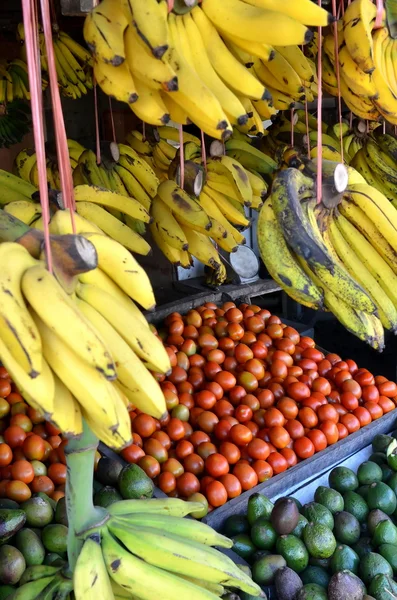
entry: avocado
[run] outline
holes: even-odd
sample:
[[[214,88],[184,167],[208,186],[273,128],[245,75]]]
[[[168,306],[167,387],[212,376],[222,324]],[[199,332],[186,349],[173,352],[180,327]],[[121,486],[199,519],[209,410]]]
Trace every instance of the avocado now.
[[[60,567],[66,564],[66,562],[59,554],[55,553],[47,553],[45,557],[43,564],[49,566],[56,566],[56,567],[60,566]]]
[[[296,572],[287,566],[282,568],[277,571],[275,577],[275,582],[274,580],[278,600],[292,600],[303,586],[302,580]]]
[[[323,587],[314,583],[310,583],[303,586],[303,588],[299,591],[294,600],[327,600],[328,597],[326,592]]]
[[[48,552],[53,552],[61,554],[67,550],[67,540],[68,528],[63,525],[59,524],[51,524],[46,526],[43,530],[42,535],[42,541],[45,547]]]
[[[268,550],[256,550],[252,555],[250,558],[251,562],[253,563],[260,559],[261,558],[270,554],[272,553]]]
[[[327,589],[330,577],[326,569],[318,566],[312,566],[310,565],[300,574],[303,584],[314,583],[326,589]]]
[[[364,485],[360,486],[356,491],[356,493],[360,495],[366,502],[368,495],[368,494],[370,487],[369,483]]]
[[[343,545],[338,545],[335,551],[330,560],[330,566],[333,574],[346,569],[357,575],[360,559],[357,553],[350,547],[342,544]]]
[[[359,483],[356,474],[350,469],[346,467],[336,467],[329,473],[329,486],[342,494],[348,491],[355,491],[359,487]]]
[[[232,549],[237,554],[246,560],[249,561],[251,557],[254,553],[256,549],[249,535],[247,534],[238,534],[232,537],[233,545]]]
[[[66,504],[66,499],[67,498],[63,497],[58,500],[56,507],[55,514],[55,522],[63,525],[68,526],[68,520]]]
[[[392,600],[397,594],[397,584],[393,580],[391,576],[386,575],[382,574],[377,574],[370,583],[368,591],[377,600]]]
[[[277,538],[277,534],[272,524],[267,520],[263,517],[259,517],[255,522],[251,529],[251,539],[254,544],[257,548],[266,550],[270,550],[274,547]]]
[[[274,555],[269,555],[262,558],[259,561],[255,562],[252,568],[252,577],[255,582],[260,586],[273,584],[275,576],[278,570],[283,568],[287,566],[285,559],[280,555]]]
[[[369,585],[375,576],[381,574],[393,577],[393,571],[390,565],[384,557],[377,553],[370,553],[361,558],[359,569],[360,576],[364,583]]]
[[[302,538],[304,528],[305,528],[308,523],[308,521],[304,515],[300,514],[299,517],[298,523],[294,529],[291,533],[297,537]]]
[[[320,567],[327,570],[329,569],[330,561],[330,557],[326,558],[318,558],[311,556],[309,558],[309,565],[311,566],[315,566]]]
[[[392,515],[396,509],[397,505],[397,499],[395,494],[391,488],[386,484],[382,482],[377,482],[370,485],[367,500],[368,507],[372,510],[373,509],[379,509],[388,515]]]
[[[372,541],[375,546],[379,546],[383,544],[390,544],[397,545],[397,527],[389,520],[379,522],[376,527],[374,532]]]
[[[334,519],[332,514],[330,510],[321,504],[316,502],[310,502],[312,503],[305,504],[302,509],[302,514],[306,517],[309,522],[319,523],[327,527],[332,530],[334,527]]]
[[[379,465],[387,463],[387,461],[386,454],[381,452],[376,452],[372,454],[371,454],[368,460],[376,463]]]
[[[380,466],[376,463],[371,461],[366,461],[360,465],[357,471],[357,477],[360,485],[371,484],[378,481],[382,481],[382,470]]]
[[[127,464],[121,471],[118,478],[118,486],[121,496],[125,499],[137,499],[152,498],[154,491],[154,485],[152,480],[146,475],[145,471],[135,464]]]
[[[274,505],[265,495],[259,493],[255,493],[250,496],[248,501],[247,514],[247,518],[250,525],[252,526],[259,517],[263,517],[268,520],[269,520],[271,513],[273,509]]]
[[[360,536],[360,524],[356,517],[350,513],[345,511],[341,511],[334,516],[335,524],[334,531],[335,537],[340,544],[345,544],[349,545],[354,544],[359,540]]]
[[[388,466],[394,471],[397,471],[397,440],[393,438],[393,440],[388,447],[386,452],[387,462]]]
[[[33,498],[41,498],[50,504],[53,510],[54,512],[56,508],[56,501],[54,500],[47,494],[43,492],[38,492],[32,495]]]
[[[11,599],[11,595],[15,590],[16,589],[12,586],[8,585],[0,585],[0,600],[6,600],[10,597]]]
[[[397,575],[397,545],[396,545],[386,543],[379,546],[378,551],[381,556],[387,560],[392,568],[394,574]]]
[[[122,500],[122,498],[118,491],[113,487],[109,486],[105,486],[100,490],[95,493],[93,500],[95,506],[99,506],[104,508],[108,507],[114,503]]]
[[[299,520],[299,512],[296,503],[290,498],[280,498],[275,504],[271,514],[271,522],[274,528],[279,535],[289,534],[294,530]]]
[[[32,497],[23,503],[21,505],[21,509],[26,513],[26,525],[29,527],[44,527],[52,522],[54,514],[51,503],[43,497],[36,496],[38,497]]]
[[[361,523],[367,522],[366,521],[369,513],[369,509],[365,500],[357,493],[352,491],[348,491],[343,495],[344,501],[344,511],[352,514]]]
[[[18,503],[13,500],[11,500],[7,498],[1,498],[0,501],[0,509],[19,509],[20,507]]]
[[[298,499],[294,497],[290,497],[296,504],[299,511],[300,512],[302,508],[302,504]]]
[[[371,510],[369,514],[367,519],[368,531],[371,536],[374,534],[375,529],[378,524],[379,523],[385,520],[391,520],[389,516],[381,510],[379,509],[374,509],[376,510]]]
[[[223,529],[223,534],[228,537],[232,537],[241,533],[249,533],[250,529],[248,520],[245,516],[241,515],[232,515],[227,518],[224,524]]]
[[[3,544],[19,531],[24,525],[26,521],[26,515],[24,511],[19,509],[5,509],[0,509],[0,544]]]
[[[7,585],[14,585],[18,583],[24,572],[26,567],[25,559],[20,551],[13,546],[7,545],[6,544],[0,547],[0,583]]]
[[[334,536],[331,530],[325,526],[320,524],[310,523],[305,527],[303,534],[303,540],[311,556],[315,558],[330,558],[334,552],[337,544]]]
[[[23,555],[27,566],[40,565],[43,563],[46,552],[43,544],[36,534],[31,529],[25,528],[19,531],[15,536],[14,545]]]
[[[342,495],[337,491],[331,488],[324,486],[319,486],[316,490],[314,496],[314,501],[326,507],[333,514],[342,511],[344,508],[344,501]]]
[[[395,473],[394,472],[388,465],[384,464],[382,466],[381,464],[382,476],[382,480],[383,482],[388,484],[388,483],[393,475]]]
[[[298,538],[292,535],[282,535],[277,539],[276,548],[277,553],[283,556],[287,563],[287,566],[294,570],[297,574],[301,572],[308,566],[309,555],[305,544]]]
[[[383,434],[379,434],[374,437],[374,438],[372,442],[372,446],[373,452],[387,453],[386,452],[386,451],[389,445],[393,440],[393,437],[389,435]]]
[[[95,478],[104,486],[111,486],[116,487],[120,473],[123,467],[121,463],[117,460],[110,458],[105,457],[101,457],[98,463],[95,473]]]
[[[365,592],[365,588],[362,581],[353,573],[348,570],[343,570],[336,573],[332,576],[328,586],[328,600],[342,600],[340,599],[348,600],[362,600]]]
[[[352,549],[356,552],[360,559],[366,554],[374,551],[374,548],[371,542],[371,538],[367,537],[361,537],[356,544],[352,545]]]
[[[387,483],[387,484],[393,491],[396,495],[397,497],[397,473],[395,473],[393,472]]]

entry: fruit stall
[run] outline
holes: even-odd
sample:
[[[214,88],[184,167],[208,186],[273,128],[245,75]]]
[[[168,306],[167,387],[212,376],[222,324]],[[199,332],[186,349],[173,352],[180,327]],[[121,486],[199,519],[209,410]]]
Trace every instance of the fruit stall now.
[[[0,8],[0,600],[178,600],[389,600],[397,597],[397,172],[397,8],[394,0],[2,0]]]

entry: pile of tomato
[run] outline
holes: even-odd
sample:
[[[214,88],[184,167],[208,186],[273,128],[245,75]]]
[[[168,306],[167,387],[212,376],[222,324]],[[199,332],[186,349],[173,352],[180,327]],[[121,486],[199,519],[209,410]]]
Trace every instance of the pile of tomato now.
[[[40,413],[27,405],[12,381],[6,369],[0,366],[0,498],[8,498],[20,503],[30,498],[33,493],[44,492],[56,501],[65,495],[66,467],[64,448],[66,441],[61,438],[59,429],[48,423]]]
[[[210,302],[188,312],[184,317],[175,312],[169,315],[159,331],[171,360],[172,372],[167,377],[157,376],[166,398],[168,413],[161,422],[136,410],[130,411],[134,443],[122,451],[123,459],[140,465],[166,494],[186,498],[199,492],[207,498],[210,509],[219,505],[335,443],[394,409],[397,403],[397,384],[380,376],[374,377],[367,369],[359,368],[352,359],[343,360],[336,354],[325,355],[315,347],[313,339],[300,335],[295,329],[282,323],[279,318],[259,306],[226,302],[221,308]]]

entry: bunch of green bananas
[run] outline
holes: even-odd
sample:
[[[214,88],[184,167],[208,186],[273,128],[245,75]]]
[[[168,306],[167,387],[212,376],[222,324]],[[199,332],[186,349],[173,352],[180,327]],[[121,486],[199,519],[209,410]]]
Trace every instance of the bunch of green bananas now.
[[[0,107],[0,148],[4,147],[8,148],[14,144],[21,142],[23,137],[30,131],[31,119],[30,110],[26,103],[20,100],[15,100]]]
[[[335,199],[334,208],[329,208],[323,203],[317,204],[315,185],[316,163],[302,161],[302,168],[288,168],[279,172],[274,179],[271,196],[267,199],[259,217],[258,228],[258,243],[262,258],[270,274],[290,296],[298,302],[313,309],[325,308],[331,311],[347,329],[379,351],[384,347],[384,328],[397,332],[397,213],[386,197],[373,187],[352,167],[348,167],[349,181],[345,192]],[[323,161],[324,178],[332,175],[337,163]]]
[[[295,100],[307,98],[312,100],[317,91],[315,66],[302,52],[298,46],[309,42],[314,37],[308,26],[327,26],[332,19],[328,12],[309,0],[279,2],[275,0],[207,0],[179,11],[177,3],[169,14],[167,0],[146,0],[144,4],[139,0],[104,0],[87,15],[84,27],[84,37],[94,56],[94,73],[99,85],[105,93],[127,103],[142,121],[157,126],[165,125],[170,119],[179,124],[194,123],[212,137],[224,140],[231,136],[233,126],[246,133],[264,133],[262,120],[269,117],[274,110],[290,107]]]
[[[41,598],[51,600],[56,598],[58,600],[70,600],[73,587],[73,582],[67,569],[62,565],[35,565],[27,568],[23,574],[18,587],[6,598],[9,600],[35,600]]]
[[[53,36],[53,45],[58,83],[62,95],[73,99],[77,99],[86,94],[88,90],[93,88],[92,69],[92,59],[90,53],[66,33],[54,27]],[[48,74],[48,66],[44,35],[41,26],[39,32],[40,55],[41,67],[42,71]],[[23,23],[20,23],[17,28],[17,39],[21,45],[21,57],[26,63],[26,58],[25,35]],[[43,79],[43,85],[47,85],[46,76]]]
[[[390,37],[388,29],[385,25],[385,15],[383,19],[383,26],[379,29],[374,29],[378,7],[370,0],[354,0],[347,8],[343,17],[338,23],[337,32],[338,58],[340,73],[340,92],[346,104],[353,113],[363,119],[375,121],[382,117],[393,124],[397,124],[397,70],[396,66],[397,54],[397,42]],[[338,96],[339,92],[335,64],[336,60],[334,35],[332,31],[323,38],[322,75],[324,89],[333,96]]]
[[[231,548],[233,542],[203,523],[182,517],[201,509],[202,505],[196,502],[185,502],[179,499],[168,498],[147,500],[121,501],[109,507],[110,518],[100,531],[87,538],[79,555],[73,577],[75,600],[118,600],[124,598],[138,598],[148,600],[159,597],[168,600],[179,598],[194,600],[217,600],[230,588],[236,588],[256,597],[261,595],[261,589],[228,557],[213,547]]]
[[[0,62],[0,104],[12,103],[14,99],[26,100],[30,100],[30,90],[27,66],[26,62],[18,58],[8,61],[1,59]],[[43,89],[45,89],[48,84],[47,80],[43,79],[42,81]]]
[[[88,244],[98,266],[92,270],[78,273],[71,290],[64,290],[58,279],[46,269],[44,262],[35,258],[20,244],[11,242],[0,243],[1,279],[0,317],[3,322],[0,343],[0,359],[11,375],[26,401],[44,414],[67,436],[78,436],[82,431],[83,416],[96,436],[109,446],[118,449],[129,443],[131,439],[130,421],[127,409],[132,405],[159,418],[166,412],[166,406],[162,391],[150,371],[164,373],[170,369],[168,356],[161,341],[155,336],[135,302],[149,310],[156,304],[152,288],[144,270],[125,247],[107,236],[77,213],[75,219],[77,233],[82,236],[81,243]],[[68,210],[58,210],[51,219],[50,230],[58,236],[72,233],[71,218]],[[96,189],[83,185],[75,189],[77,202],[89,200]],[[29,227],[13,219],[19,232],[28,233]],[[31,185],[7,173],[10,180],[16,180],[25,186]],[[112,195],[109,191],[99,189],[98,194]],[[142,208],[136,200],[128,199]]]

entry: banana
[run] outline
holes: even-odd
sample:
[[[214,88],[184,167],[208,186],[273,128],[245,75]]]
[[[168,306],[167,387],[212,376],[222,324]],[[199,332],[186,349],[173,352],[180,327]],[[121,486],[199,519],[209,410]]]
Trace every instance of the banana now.
[[[338,227],[345,239],[351,246],[361,261],[367,268],[396,307],[397,305],[397,276],[384,260],[382,256],[378,254],[377,250],[366,239],[343,215],[338,215],[335,220]]]
[[[9,202],[3,199],[3,192],[9,190],[14,192],[15,194],[14,200],[30,200],[32,195],[37,192],[37,188],[29,182],[22,179],[0,168],[0,184],[2,188],[2,197],[0,201],[0,204],[4,204]],[[5,198],[8,198],[7,194]]]
[[[126,58],[130,71],[134,74],[149,87],[158,90],[162,89],[170,92],[178,90],[178,79],[176,73],[168,62],[164,62],[155,58],[137,31],[134,24],[130,24],[124,32],[124,39]]]
[[[395,166],[395,161],[388,154],[383,152],[382,150],[376,143],[369,139],[366,143],[365,147],[368,153],[369,157],[368,163],[374,171],[375,170],[380,176],[382,180],[386,179],[394,185],[397,183],[397,170]]]
[[[349,87],[355,94],[369,98],[375,98],[377,95],[377,89],[370,73],[366,73],[360,69],[360,67],[355,63],[350,54],[347,46],[342,46],[338,53],[340,67],[342,76]]]
[[[162,344],[156,336],[146,327],[141,322],[132,311],[127,310],[125,306],[119,302],[111,295],[93,285],[78,283],[76,292],[79,298],[85,301],[98,311],[116,330],[130,346],[141,359],[155,366],[157,372],[167,373],[170,368],[169,358]]]
[[[51,418],[51,422],[62,431],[62,435],[68,438],[73,438],[82,434],[83,428],[82,416],[80,406],[68,389],[54,372],[53,374],[54,381],[55,385],[54,402],[54,410]]]
[[[273,60],[275,51],[271,45],[246,40],[228,33],[229,34],[224,35],[226,44],[231,51],[235,56],[238,59],[248,68],[250,68],[251,55],[259,58],[265,62]]]
[[[76,202],[76,209],[79,214],[96,225],[110,237],[115,240],[129,250],[142,255],[148,255],[151,251],[150,245],[144,239],[115,217],[98,205],[88,202]]]
[[[181,266],[182,258],[182,253],[184,252],[170,245],[166,242],[164,237],[160,234],[160,223],[155,220],[149,226],[150,231],[154,241],[159,248],[167,259],[175,266]]]
[[[353,93],[353,92],[346,83],[342,76],[340,79],[340,88],[344,102],[353,113],[364,120],[372,120],[377,121],[380,115],[378,108],[374,106],[374,102],[370,101]],[[371,76],[374,78],[374,72]]]
[[[58,44],[58,40],[54,38],[53,43],[53,47],[56,59],[60,66],[60,67],[65,74],[68,81],[72,84],[76,85],[79,80],[76,73],[67,60],[60,47]]]
[[[131,104],[137,101],[138,97],[136,86],[129,67],[126,62],[116,67],[99,59],[94,62],[93,71],[96,81],[104,93],[115,98],[119,101]]]
[[[54,579],[54,575],[42,578],[22,584],[9,595],[10,600],[34,600],[37,598],[41,597],[42,594],[47,586],[52,583]]]
[[[248,4],[239,0],[231,0],[226,4],[220,0],[204,0],[201,5],[204,12],[217,28],[227,33],[241,37],[248,40],[275,45],[300,45],[309,42],[313,36],[309,29],[299,22],[285,14],[278,12],[269,11],[262,8]],[[277,29],[273,26],[277,19]]]
[[[138,153],[129,146],[124,144],[119,144],[118,147],[121,155],[125,157],[127,162],[129,165],[129,169],[145,190],[149,196],[153,198],[157,193],[159,181],[155,173],[145,161],[140,157]]]
[[[277,167],[276,162],[270,157],[244,141],[232,139],[226,142],[225,146],[227,154],[239,162],[246,169],[255,171],[261,174],[271,174]]]
[[[344,36],[347,48],[354,62],[366,73],[371,73],[375,68],[373,56],[372,28],[376,18],[376,6],[369,0],[354,0],[346,9],[343,18],[343,24]]]
[[[294,258],[285,241],[273,209],[271,196],[266,201],[260,212],[257,227],[257,238],[259,250],[263,261],[270,275],[284,290],[290,296],[301,304],[316,310],[321,308],[323,304],[323,294],[321,289],[317,287],[301,268]]]
[[[51,219],[50,226],[50,233],[58,235],[62,235],[73,234],[73,232],[70,209],[63,210],[58,210]],[[94,224],[88,221],[83,217],[75,213],[73,215],[77,235],[90,232],[103,233],[101,229]],[[37,224],[36,220],[35,224]]]
[[[258,79],[251,73],[233,56],[224,43],[214,26],[201,9],[196,7],[192,10],[191,14],[199,30],[207,51],[210,62],[217,73],[232,90],[252,99],[259,100],[266,99],[268,96],[264,87]]]
[[[138,98],[134,103],[129,105],[132,111],[144,122],[156,126],[166,125],[170,119],[170,113],[159,91],[151,88],[137,77],[135,79]]]
[[[11,202],[4,207],[5,212],[11,214],[18,219],[29,226],[41,213],[41,206],[33,203],[29,201],[14,201],[16,202]]]
[[[203,234],[188,228],[183,225],[181,225],[189,244],[189,252],[202,263],[215,270],[219,270],[221,267],[221,259],[216,249],[210,239]]]
[[[77,560],[73,575],[73,581],[74,595],[77,600],[114,600],[114,595],[102,552],[100,542],[88,537],[84,543]]]
[[[84,63],[91,64],[92,60],[90,53],[83,47],[72,39],[68,34],[61,30],[59,33],[59,38],[67,47],[75,57],[79,59]]]
[[[160,419],[166,412],[166,408],[164,396],[159,385],[130,347],[102,315],[90,305],[80,299],[77,302],[79,308],[90,322],[94,325],[106,342],[115,360],[118,382],[122,384],[129,391],[128,397],[133,398],[133,405],[143,412]]]
[[[396,214],[394,208],[383,194],[375,188],[365,184],[355,184],[348,187],[345,193],[345,198],[361,209],[370,219],[376,228],[383,236],[394,250],[397,251],[397,233]]]
[[[70,157],[71,157],[78,162],[78,161],[80,157],[86,149],[81,144],[76,141],[72,139],[68,138],[67,141],[68,148]]]
[[[158,225],[158,231],[168,245],[179,250],[188,250],[188,243],[186,237],[177,221],[166,204],[162,201],[160,197],[156,196],[153,201],[151,209],[151,214]]]
[[[214,157],[207,162],[207,171],[213,171],[220,174],[225,174],[238,191],[244,204],[248,206],[252,203],[252,190],[248,176],[245,170],[238,161],[228,155],[224,155],[220,157]]]
[[[212,223],[208,216],[197,201],[193,199],[173,181],[168,180],[161,183],[158,189],[158,194],[161,199],[174,214],[177,218],[179,217],[192,226],[198,227],[202,230],[210,231]]]
[[[147,0],[144,6],[140,0],[128,0],[128,2],[138,33],[150,49],[156,59],[162,59],[166,61],[168,57],[168,49],[170,45],[170,39],[167,18],[168,9],[166,0]]]
[[[169,141],[168,140],[179,143],[180,141],[179,130],[174,127],[166,126],[161,126],[163,127],[158,127],[157,131],[161,139]],[[182,132],[183,138],[183,143],[192,142],[199,146],[201,145],[201,140],[197,137],[185,131]]]
[[[150,500],[144,499],[139,499],[135,501],[127,500],[114,503],[109,507],[109,514],[113,516],[119,516],[128,517],[130,515],[140,514],[165,515],[176,517],[184,517],[194,512],[202,510],[202,504],[199,502],[186,501],[176,498],[154,498]]]
[[[199,197],[199,201],[210,218],[214,219],[219,222],[226,231],[227,231],[228,237],[235,241],[236,244],[245,244],[246,240],[243,234],[231,225],[227,219],[221,211],[215,201],[208,195],[203,191],[202,191]]]
[[[98,257],[98,264],[99,268],[109,275],[119,286],[123,291],[147,310],[152,309],[155,305],[155,300],[150,281],[146,273],[133,256],[120,244],[116,241],[108,237],[94,233],[89,233],[84,236],[95,246]]]
[[[283,56],[288,62],[294,70],[298,75],[302,81],[306,81],[310,82],[314,80],[314,76],[311,69],[310,65],[302,51],[298,46],[284,46],[277,46],[273,49]]]
[[[243,106],[235,94],[226,86],[213,67],[209,59],[208,54],[199,30],[189,12],[183,19],[187,37],[193,60],[195,70],[204,83],[214,94],[218,99],[225,112],[230,116],[232,124],[244,125],[247,120],[247,115]]]
[[[383,73],[382,64],[384,60],[383,40],[388,37],[388,31],[387,27],[384,27],[375,31],[373,36],[374,44],[374,60],[376,67],[373,73],[373,79],[379,96],[373,100],[374,104],[385,119],[394,124],[397,124],[396,109],[397,111],[397,100],[394,94],[390,88],[387,81],[387,74]]]
[[[150,216],[146,209],[136,200],[133,198],[123,196],[115,192],[98,187],[94,185],[78,185],[74,187],[74,194],[76,202],[84,201],[104,206],[109,209],[115,209],[135,219],[148,223],[150,222]]]
[[[15,161],[15,165],[16,171],[18,176],[24,180],[30,183],[29,175],[31,170],[37,159],[35,151],[31,149],[24,149],[16,156]]]
[[[334,294],[357,310],[374,312],[374,304],[367,294],[333,258],[321,243],[316,240],[311,226],[302,209],[299,196],[306,190],[312,189],[313,183],[311,179],[307,178],[298,170],[289,168],[278,173],[273,183],[272,192],[272,205],[283,234],[292,250],[306,261],[309,267],[315,274]]]
[[[124,31],[128,25],[128,20],[122,8],[121,3],[110,0],[104,0],[98,5],[87,15],[84,24],[83,32],[86,43],[94,55],[103,61],[115,66],[121,65],[125,59],[125,53],[123,39],[123,35]]]
[[[168,116],[170,120],[181,125],[187,125],[191,124],[191,120],[189,118],[187,113],[182,106],[177,103],[173,98],[173,94],[168,94],[164,92],[160,92],[160,96],[169,113]]]
[[[116,164],[114,168],[116,173],[120,178],[129,196],[136,199],[148,211],[150,211],[151,203],[151,197],[147,193],[131,171],[133,167],[124,155],[121,155],[118,164]]]
[[[172,573],[186,575],[194,578],[198,576],[212,583],[242,588],[249,593],[257,588],[256,584],[249,582],[248,576],[228,557],[217,550],[192,540],[188,540],[174,533],[164,533],[158,530],[146,527],[127,525],[126,521],[118,523],[115,519],[111,519],[108,524],[109,531],[131,552],[142,559],[145,563]]]
[[[84,70],[73,54],[63,40],[59,36],[54,42],[57,46],[67,62],[73,71],[77,76],[77,77],[83,84],[86,80],[86,76]]]
[[[350,273],[368,292],[377,307],[378,314],[383,326],[392,331],[396,331],[397,325],[397,310],[392,301],[368,269],[359,258],[354,250],[342,234],[338,228],[336,222],[331,219],[329,229],[330,239],[340,259]]]
[[[29,267],[22,276],[21,287],[25,297],[38,315],[51,330],[82,359],[110,380],[116,378],[115,366],[108,350],[102,340],[76,307],[75,303],[59,284],[53,275],[42,265]]]
[[[111,441],[111,448],[120,448],[129,443],[131,438],[129,418],[127,410],[121,402],[119,396],[110,382],[105,379],[98,371],[79,359],[77,355],[54,333],[44,323],[35,313],[33,317],[42,337],[44,355],[52,368],[59,378],[75,397],[81,405],[84,410],[83,416],[90,415],[91,421],[102,423],[109,436],[104,443]]]
[[[209,196],[217,205],[220,211],[225,215],[226,219],[232,223],[246,228],[249,226],[250,222],[245,216],[230,203],[228,197],[217,191],[209,186],[209,184],[206,184],[203,189],[203,192]],[[205,209],[208,215],[211,216],[206,209]]]
[[[325,27],[331,23],[332,23],[332,16],[323,8],[307,0],[301,0],[298,6],[294,0],[288,0],[280,4],[279,0],[244,0],[253,6],[259,7],[269,11],[280,12],[305,25],[318,27],[321,26]]]
[[[129,145],[140,154],[149,156],[152,154],[152,150],[151,146],[148,141],[144,138],[142,133],[134,129],[131,133],[127,134],[126,139],[126,143]]]

